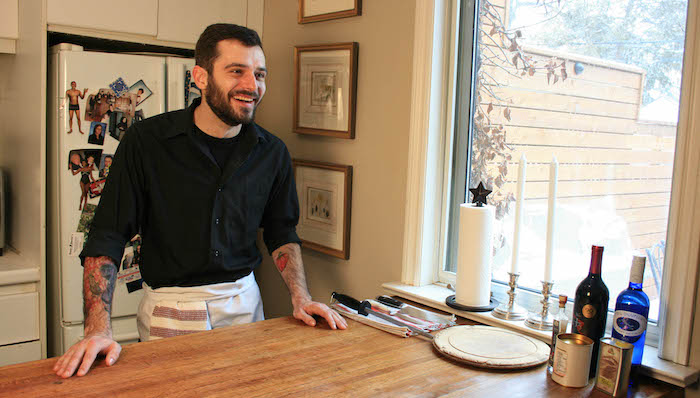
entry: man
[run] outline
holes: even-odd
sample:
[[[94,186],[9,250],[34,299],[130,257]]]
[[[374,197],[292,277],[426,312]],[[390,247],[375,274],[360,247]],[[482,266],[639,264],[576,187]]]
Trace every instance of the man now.
[[[74,113],[77,118],[77,123],[81,134],[84,134],[81,129],[81,121],[79,113],[80,109],[78,99],[84,98],[85,94],[88,90],[86,87],[82,92],[76,88],[77,84],[74,80],[71,83],[71,89],[66,91],[66,95],[69,100],[69,123],[70,129],[68,133],[72,133],[72,125]]]
[[[193,78],[204,94],[186,110],[166,113],[132,125],[119,146],[83,252],[84,280],[85,338],[73,346],[58,361],[54,369],[59,376],[70,377],[78,367],[77,375],[85,375],[98,354],[105,354],[108,367],[115,363],[122,348],[112,338],[110,314],[117,270],[115,264],[121,257],[125,243],[139,231],[142,239],[140,272],[144,282],[144,296],[138,314],[139,335],[143,340],[262,319],[260,294],[252,272],[262,261],[255,242],[257,227],[262,227],[265,244],[290,292],[294,317],[311,326],[315,325],[314,314],[323,317],[332,329],[348,327],[345,320],[324,304],[312,300],[307,290],[296,227],[299,211],[290,155],[281,141],[253,122],[255,109],[265,94],[265,58],[257,32],[236,25],[214,24],[203,32],[196,45]],[[173,319],[189,324],[189,330],[181,329]]]

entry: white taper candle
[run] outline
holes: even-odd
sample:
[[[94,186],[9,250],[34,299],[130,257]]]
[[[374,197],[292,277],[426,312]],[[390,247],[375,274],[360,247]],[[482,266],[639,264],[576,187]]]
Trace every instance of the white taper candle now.
[[[545,266],[544,279],[545,282],[552,282],[552,268],[554,249],[555,223],[556,217],[556,202],[557,190],[558,168],[558,162],[554,156],[550,165],[548,208],[547,229]]]
[[[514,229],[513,244],[511,268],[511,273],[517,273],[518,271],[520,238],[521,237],[522,211],[524,199],[524,185],[526,178],[526,171],[527,161],[524,152],[521,156],[519,163],[519,171],[516,195],[515,224]]]

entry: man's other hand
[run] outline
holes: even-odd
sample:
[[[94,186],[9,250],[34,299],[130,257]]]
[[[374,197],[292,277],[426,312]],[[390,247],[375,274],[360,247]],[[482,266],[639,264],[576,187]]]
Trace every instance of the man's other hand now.
[[[105,355],[105,362],[107,366],[112,366],[117,360],[121,352],[121,346],[109,336],[104,334],[93,334],[85,338],[74,345],[62,356],[58,359],[53,369],[59,377],[67,378],[72,376],[78,367],[77,376],[83,376],[87,374],[96,358],[100,354]]]

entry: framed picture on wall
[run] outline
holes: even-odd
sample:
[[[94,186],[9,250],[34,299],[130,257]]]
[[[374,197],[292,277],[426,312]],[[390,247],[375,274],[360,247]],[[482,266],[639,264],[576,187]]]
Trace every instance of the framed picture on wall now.
[[[298,16],[298,23],[302,24],[329,20],[357,16],[361,15],[361,0],[298,0],[299,9]]]
[[[358,44],[354,42],[324,45],[295,46],[295,84],[293,126],[296,133],[318,135],[350,139],[354,138],[355,120],[355,106],[357,75]]]
[[[352,182],[352,166],[294,159],[293,163],[294,173],[300,206],[300,216],[297,232],[302,242],[304,247],[346,260],[349,259]]]

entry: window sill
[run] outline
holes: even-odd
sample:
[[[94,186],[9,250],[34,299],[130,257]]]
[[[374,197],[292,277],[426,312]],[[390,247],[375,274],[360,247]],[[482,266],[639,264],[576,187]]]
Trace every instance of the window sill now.
[[[539,331],[526,327],[523,321],[507,321],[495,317],[489,312],[469,312],[453,309],[445,304],[445,299],[455,293],[445,287],[434,284],[422,286],[412,286],[396,282],[389,282],[382,285],[385,290],[391,294],[405,298],[430,307],[488,325],[517,331],[529,336],[539,339],[549,344],[551,340],[551,332]],[[685,387],[697,381],[700,373],[697,369],[680,365],[658,358],[656,348],[651,346],[645,346],[645,354],[643,358],[642,373],[652,378],[659,380],[681,387]]]

